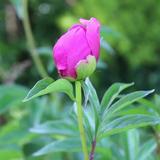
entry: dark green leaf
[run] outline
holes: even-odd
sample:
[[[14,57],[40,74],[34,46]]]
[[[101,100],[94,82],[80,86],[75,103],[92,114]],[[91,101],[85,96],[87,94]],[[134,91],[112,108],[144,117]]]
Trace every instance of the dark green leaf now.
[[[67,119],[64,120],[50,121],[49,121],[42,124],[37,125],[29,130],[31,131],[31,132],[43,134],[57,134],[62,135],[77,136],[79,133],[77,127],[75,123]]]
[[[116,112],[115,116],[121,116],[133,114],[140,114],[151,115],[155,115],[150,113],[142,106],[135,107],[134,105],[132,106],[131,106],[127,108],[121,110],[117,112]]]
[[[159,124],[160,122],[160,118],[158,117],[146,115],[142,115],[138,114],[140,115],[136,114],[138,115],[129,115],[118,118],[113,120],[114,121],[108,122],[102,122],[100,127],[99,130],[99,136],[103,136],[115,134],[120,132],[125,131],[129,129],[151,125]]]
[[[140,149],[138,154],[136,160],[147,160],[148,158],[152,153],[153,152],[155,151],[157,145],[154,139],[151,139],[149,140],[144,144],[143,145]]]
[[[134,129],[130,130],[124,135],[126,140],[126,145],[124,147],[126,155],[127,160],[134,160],[137,158],[135,158],[137,154],[137,152],[139,149],[139,140],[140,136],[138,130]]]
[[[105,108],[107,109],[109,107],[119,94],[120,92],[129,87],[133,85],[134,83],[125,84],[123,83],[116,83],[114,84],[110,87],[109,88],[105,93],[102,99],[101,104],[102,109]]]
[[[87,106],[87,108],[84,108],[84,125],[90,141],[91,143],[95,134],[95,121],[93,108],[91,106]]]
[[[49,93],[58,92],[63,92],[67,94],[72,100],[74,100],[73,87],[72,85],[68,80],[64,79],[59,79],[55,81],[53,79],[49,78],[44,78],[46,79],[43,79],[37,82],[34,87],[30,90],[28,94],[23,101],[25,102],[30,100],[36,97],[38,97]]]
[[[34,156],[38,156],[50,153],[53,152],[51,153],[56,152],[76,152],[81,150],[81,143],[79,139],[69,138],[71,139],[58,140],[51,143],[47,145],[35,153],[34,152]]]
[[[140,105],[146,108],[146,110],[149,109],[153,111],[150,111],[156,115],[159,115],[159,107],[157,107],[157,105],[153,102],[146,99],[143,99],[139,100]]]
[[[118,111],[131,104],[148,95],[154,92],[154,90],[149,90],[151,91],[138,91],[131,93],[128,94],[124,96],[112,105],[111,106],[107,111],[106,109],[103,115],[104,119],[108,118],[107,117],[107,115],[108,115],[112,116],[114,112]]]
[[[90,78],[86,78],[85,82],[86,92],[88,89],[89,99],[90,103],[94,105],[97,111],[98,110],[100,109],[100,105],[98,97],[96,91],[93,86],[89,79]]]
[[[93,113],[92,115],[95,117],[91,117],[95,120],[95,135],[96,133],[97,132],[100,118],[100,105],[98,97],[96,91],[92,85],[89,79],[90,78],[86,78],[85,82],[83,86],[83,87],[85,94],[83,95],[87,96],[88,99],[91,105],[91,107],[93,107],[92,111]]]

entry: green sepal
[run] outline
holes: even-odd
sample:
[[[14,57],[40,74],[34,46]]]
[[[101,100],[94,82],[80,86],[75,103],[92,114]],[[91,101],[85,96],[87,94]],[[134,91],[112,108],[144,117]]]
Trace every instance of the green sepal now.
[[[77,64],[76,69],[77,76],[77,80],[81,80],[85,79],[85,78],[90,76],[94,71],[96,68],[96,60],[95,56],[90,55],[88,56],[87,56],[86,60],[82,60]]]

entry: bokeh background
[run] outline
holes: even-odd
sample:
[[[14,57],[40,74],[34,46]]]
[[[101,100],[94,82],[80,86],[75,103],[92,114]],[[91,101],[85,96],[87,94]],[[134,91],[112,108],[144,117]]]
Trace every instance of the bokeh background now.
[[[78,18],[86,18],[95,17],[102,23],[101,32],[101,55],[95,74],[90,77],[100,97],[109,86],[115,82],[135,82],[135,86],[131,89],[155,89],[158,95],[160,91],[160,0],[125,0],[121,1],[115,0],[28,0],[28,9],[29,19],[32,31],[32,36],[35,42],[29,42],[35,49],[36,54],[49,76],[55,79],[59,78],[53,62],[52,53],[52,48],[55,42],[61,34],[65,32],[71,25],[78,22]],[[45,157],[33,158],[31,154],[50,140],[47,136],[39,136],[29,132],[29,128],[36,124],[44,121],[50,119],[64,118],[71,106],[69,101],[66,96],[62,95],[57,96],[52,102],[47,96],[27,103],[22,103],[22,100],[28,91],[38,80],[42,78],[36,67],[35,61],[31,53],[32,52],[28,44],[24,28],[24,5],[21,0],[1,0],[0,3],[0,160],[42,159],[70,160],[73,158],[70,154],[62,153],[51,154]],[[58,103],[61,98],[61,104]]]

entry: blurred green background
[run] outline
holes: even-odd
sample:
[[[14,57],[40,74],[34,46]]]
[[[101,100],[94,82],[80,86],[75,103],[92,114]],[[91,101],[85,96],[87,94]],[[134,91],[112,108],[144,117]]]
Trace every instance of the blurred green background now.
[[[156,94],[160,92],[160,0],[125,0],[121,1],[115,0],[28,0],[28,10],[30,22],[35,42],[36,52],[48,74],[55,79],[59,79],[52,57],[52,48],[55,42],[61,34],[65,32],[71,25],[78,22],[78,18],[86,18],[95,17],[102,23],[101,32],[101,55],[95,74],[90,77],[96,88],[100,98],[109,85],[115,82],[135,82],[135,89],[156,89]],[[45,97],[26,103],[22,103],[22,100],[28,91],[41,77],[37,69],[34,61],[31,55],[27,42],[23,25],[24,15],[24,10],[22,0],[2,0],[0,3],[0,89],[0,160],[42,159],[71,160],[75,158],[65,153],[50,155],[38,158],[33,158],[31,154],[46,143],[50,141],[49,137],[36,135],[29,132],[29,129],[35,124],[50,119],[63,118],[71,106],[69,100],[63,95],[59,95],[51,102],[52,97]],[[59,104],[58,99],[63,99],[63,103]],[[125,160],[136,160],[127,158]],[[125,135],[122,135],[122,140]]]

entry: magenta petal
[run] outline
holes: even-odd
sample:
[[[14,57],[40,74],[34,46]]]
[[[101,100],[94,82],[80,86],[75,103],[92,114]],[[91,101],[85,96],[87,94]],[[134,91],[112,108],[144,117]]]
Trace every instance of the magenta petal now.
[[[64,48],[67,52],[67,74],[72,77],[76,77],[76,74],[75,67],[78,62],[83,59],[86,59],[87,56],[91,54],[91,50],[88,44],[86,37],[86,33],[84,27],[83,27],[79,25],[69,30],[63,37],[63,41],[66,43],[63,43],[63,46]]]
[[[59,73],[61,76],[65,76],[67,73],[66,74],[67,64],[67,54],[64,49],[62,45],[60,40],[58,40],[53,49],[53,53],[54,61]]]
[[[86,58],[87,56],[91,54],[91,50],[88,44],[88,42],[86,36],[86,30],[83,25],[79,24],[75,24],[77,25],[72,26],[66,33],[62,35],[55,45],[53,50],[55,63],[61,76],[66,77],[64,76],[76,78],[76,72],[75,67],[77,63],[81,60]]]
[[[81,24],[73,24],[75,25],[71,25],[73,26],[69,28],[68,31],[71,31],[72,29],[79,28],[79,27],[85,30],[85,27]]]
[[[84,26],[88,26],[87,25],[89,21],[90,20],[88,20],[81,18],[79,20],[81,24],[83,24]]]
[[[96,57],[97,61],[99,57],[100,43],[100,25],[99,21],[95,18],[92,18],[89,20],[80,19],[80,22],[84,25],[86,26],[86,37],[88,41],[88,43],[92,51],[92,54]]]

